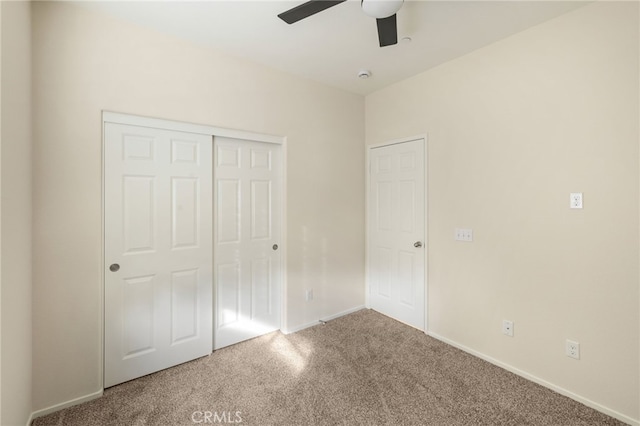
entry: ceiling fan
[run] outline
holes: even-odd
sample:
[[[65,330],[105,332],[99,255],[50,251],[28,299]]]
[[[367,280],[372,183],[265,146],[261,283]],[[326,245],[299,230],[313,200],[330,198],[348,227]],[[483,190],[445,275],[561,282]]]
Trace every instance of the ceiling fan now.
[[[364,13],[372,17],[376,18],[379,42],[381,47],[397,44],[397,31],[396,12],[402,7],[404,0],[361,0],[361,7]],[[341,3],[347,0],[311,0],[277,15],[288,24],[292,24]]]

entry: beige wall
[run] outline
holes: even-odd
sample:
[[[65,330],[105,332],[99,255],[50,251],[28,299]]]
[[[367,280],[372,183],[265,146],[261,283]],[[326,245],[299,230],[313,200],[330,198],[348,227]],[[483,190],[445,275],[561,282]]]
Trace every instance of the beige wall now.
[[[32,365],[31,316],[32,312],[31,253],[31,44],[30,5],[25,2],[0,2],[1,16],[1,113],[1,135],[0,189],[2,201],[0,212],[1,243],[2,255],[0,264],[1,300],[1,404],[0,425],[25,425],[32,410],[31,391]]]
[[[531,374],[632,419],[639,419],[639,288],[638,5],[611,3],[590,5],[369,96],[366,100],[366,139],[369,144],[427,132],[429,155],[429,328],[432,333]],[[54,2],[33,4],[34,195],[33,400],[36,411],[101,389],[100,190],[101,139],[99,114],[102,109],[288,136],[288,328],[294,328],[363,303],[363,194],[365,113],[362,98],[235,59],[68,5]],[[5,262],[5,87],[3,83],[2,150],[2,301],[6,300]],[[581,342],[582,359],[574,362],[563,354],[566,337]],[[474,228],[474,243],[454,243],[452,236],[454,227]],[[568,210],[568,193],[585,192],[585,210]],[[499,334],[502,318],[515,321],[515,338]],[[316,301],[304,303],[304,288],[314,287]],[[3,367],[3,411],[7,391]],[[3,329],[2,364],[6,355]]]
[[[101,110],[107,110],[287,136],[288,248],[288,328],[293,328],[364,304],[364,227],[362,221],[364,205],[364,98],[218,54],[213,51],[63,3],[44,2],[33,4],[34,120],[34,404],[37,411],[99,390],[102,384],[101,371]],[[304,303],[304,288],[314,288],[316,301]]]
[[[638,3],[609,3],[592,4],[370,95],[366,99],[366,140],[370,144],[428,132],[428,331],[564,389],[636,421],[640,420],[639,361],[639,201]],[[581,358],[578,362],[564,355],[564,342],[568,337],[581,343]],[[455,227],[473,228],[473,243],[454,242],[453,233]],[[584,210],[569,210],[569,192],[584,192]],[[515,321],[515,335],[512,339],[501,334],[501,319]]]
[[[1,82],[2,76],[2,30],[1,32],[2,24],[2,6],[0,3],[0,259],[2,258],[2,199],[1,195],[2,175],[2,130],[2,86]],[[2,418],[2,372],[2,335],[0,334],[0,422]],[[2,262],[0,261],[0,333],[2,329]]]

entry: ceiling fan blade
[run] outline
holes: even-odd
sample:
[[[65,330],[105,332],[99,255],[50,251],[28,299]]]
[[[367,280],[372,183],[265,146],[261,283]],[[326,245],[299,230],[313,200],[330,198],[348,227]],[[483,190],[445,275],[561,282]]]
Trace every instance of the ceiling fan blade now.
[[[343,2],[347,0],[311,0],[284,12],[277,16],[287,23],[291,24],[327,9]]]
[[[397,30],[396,13],[386,18],[377,18],[377,24],[378,34],[380,47],[383,47],[397,44]]]

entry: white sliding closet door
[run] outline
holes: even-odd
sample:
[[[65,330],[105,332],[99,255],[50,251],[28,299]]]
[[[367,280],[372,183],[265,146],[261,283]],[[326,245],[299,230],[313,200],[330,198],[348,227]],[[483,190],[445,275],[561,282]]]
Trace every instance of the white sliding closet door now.
[[[278,246],[281,242],[281,225],[282,149],[280,145],[220,137],[214,137],[215,179],[214,203],[215,243],[214,347],[217,349],[279,329],[281,312],[281,251]]]
[[[110,386],[209,354],[212,350],[212,221],[212,136],[109,123],[105,123],[105,185],[104,189],[105,233],[105,388]]]

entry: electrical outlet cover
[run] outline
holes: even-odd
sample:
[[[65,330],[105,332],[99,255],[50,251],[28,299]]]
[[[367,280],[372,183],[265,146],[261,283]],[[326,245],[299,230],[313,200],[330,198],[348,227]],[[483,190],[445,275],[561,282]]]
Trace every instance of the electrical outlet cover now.
[[[570,208],[573,209],[582,209],[583,207],[583,194],[581,193],[571,193],[570,196]]]
[[[502,333],[506,335],[512,337],[514,336],[514,323],[511,321],[507,320],[503,320],[502,327]]]
[[[577,342],[566,339],[566,355],[569,357],[580,360],[580,344]]]

